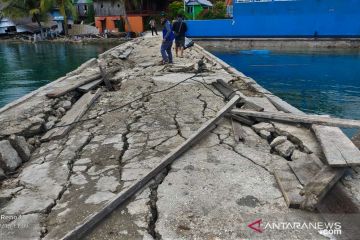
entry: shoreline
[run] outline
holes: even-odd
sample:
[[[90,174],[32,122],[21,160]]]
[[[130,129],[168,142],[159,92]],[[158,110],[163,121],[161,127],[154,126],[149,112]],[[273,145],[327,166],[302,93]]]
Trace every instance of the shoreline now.
[[[25,40],[17,39],[1,39],[0,37],[0,43],[12,43],[17,44],[26,43],[30,44],[53,43],[60,43],[79,44],[84,44],[82,45],[90,44],[116,44],[116,43],[120,44],[129,41],[129,40],[122,38],[91,38],[79,40],[68,39],[62,38],[51,40],[45,40],[39,41],[35,43]]]

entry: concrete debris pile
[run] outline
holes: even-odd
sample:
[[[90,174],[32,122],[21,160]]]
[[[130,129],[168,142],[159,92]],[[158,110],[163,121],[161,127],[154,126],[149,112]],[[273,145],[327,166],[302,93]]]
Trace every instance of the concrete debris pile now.
[[[329,117],[316,116],[306,117],[303,112],[299,115],[283,114],[277,114],[278,110],[273,108],[267,107],[272,104],[269,100],[267,105],[255,99],[253,99],[258,105],[263,106],[263,110],[255,107],[255,111],[241,110],[235,109],[230,112],[234,115],[241,115],[236,120],[253,128],[258,135],[268,141],[271,148],[271,151],[290,161],[288,164],[290,168],[277,170],[274,173],[288,206],[294,208],[301,208],[314,211],[321,201],[347,170],[347,168],[337,168],[340,166],[347,167],[360,165],[360,150],[337,128],[317,125],[316,124],[348,126],[356,127],[360,126],[358,120],[337,119],[333,119]],[[321,150],[318,153],[324,158],[325,164],[317,157],[312,148],[305,145],[310,142],[307,138],[306,141],[296,136],[301,132],[294,127],[278,122],[284,122],[297,123],[301,127],[300,123],[313,124],[312,127],[316,137],[321,144]],[[221,86],[222,84],[215,85],[227,98],[227,94]],[[239,127],[235,129],[241,132],[236,135],[244,135]],[[293,109],[279,109],[289,112]],[[255,124],[248,121],[261,121]],[[268,122],[260,122],[265,119]],[[334,162],[334,154],[337,159]],[[298,187],[303,185],[303,189]],[[340,147],[334,149],[334,146]],[[248,105],[245,109],[249,109]]]
[[[327,153],[327,144],[322,137],[328,132],[336,133],[339,141],[345,139],[338,131],[314,124],[297,124],[266,118],[265,113],[282,113],[303,114],[267,91],[250,79],[198,46],[185,50],[185,58],[175,58],[175,65],[159,65],[159,38],[143,37],[120,45],[85,63],[77,69],[1,112],[0,119],[6,124],[0,128],[0,159],[1,165],[0,214],[25,217],[5,220],[5,224],[26,224],[30,227],[25,231],[4,230],[2,234],[10,239],[76,239],[82,237],[86,239],[205,239],[215,238],[228,239],[250,238],[254,233],[246,226],[262,213],[261,219],[303,221],[319,221],[325,216],[309,211],[296,211],[288,207],[317,210],[322,214],[336,209],[336,213],[348,212],[357,213],[360,201],[359,174],[354,166],[331,167],[328,156],[339,153]],[[271,232],[268,238],[289,240],[293,235],[290,231]],[[322,237],[315,229],[298,233],[299,238],[308,239]],[[335,119],[320,119],[326,123]]]

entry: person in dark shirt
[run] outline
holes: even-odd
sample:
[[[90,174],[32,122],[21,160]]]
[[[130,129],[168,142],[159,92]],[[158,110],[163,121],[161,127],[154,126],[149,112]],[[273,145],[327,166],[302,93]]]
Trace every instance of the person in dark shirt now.
[[[175,37],[175,47],[176,57],[178,57],[178,53],[180,50],[180,58],[182,58],[185,44],[185,35],[187,31],[187,26],[185,22],[183,21],[183,17],[182,15],[178,15],[177,17],[177,21],[173,24],[173,29]]]
[[[161,47],[162,63],[163,64],[169,63],[173,63],[172,53],[171,50],[174,38],[174,35],[171,23],[170,22],[164,14],[163,14],[161,18],[161,23],[163,26],[163,31],[162,29],[163,34],[163,38]]]

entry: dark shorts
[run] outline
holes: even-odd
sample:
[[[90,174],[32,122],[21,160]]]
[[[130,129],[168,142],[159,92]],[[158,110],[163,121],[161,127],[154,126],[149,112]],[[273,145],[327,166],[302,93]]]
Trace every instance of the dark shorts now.
[[[176,37],[175,39],[175,43],[176,47],[184,47],[185,45],[185,37]]]

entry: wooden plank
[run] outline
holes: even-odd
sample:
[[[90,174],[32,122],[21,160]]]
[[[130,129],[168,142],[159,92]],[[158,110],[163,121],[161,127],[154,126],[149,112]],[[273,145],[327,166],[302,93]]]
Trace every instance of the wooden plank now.
[[[254,125],[255,123],[256,122],[251,119],[246,117],[245,117],[237,115],[231,114],[227,116],[229,116],[229,117],[238,122],[245,125],[250,126]]]
[[[329,166],[323,166],[321,170],[308,182],[300,192],[305,198],[301,204],[302,209],[314,210],[319,202],[323,199],[328,191],[335,185],[338,180],[342,177],[346,170],[346,168],[337,169]]]
[[[62,117],[61,121],[56,125],[59,127],[56,127],[48,131],[41,139],[42,142],[47,141],[54,139],[59,139],[63,137],[75,126],[71,124],[79,120],[93,103],[100,95],[102,89],[98,89],[95,93],[88,92],[79,99],[66,114]],[[65,127],[60,127],[63,126]]]
[[[301,185],[299,181],[295,175],[290,168],[290,167],[287,166],[282,169],[278,169],[274,171],[274,175],[277,182],[283,195],[283,196],[288,207],[293,208],[299,208],[304,199],[304,197],[300,195]]]
[[[343,188],[339,182],[334,185],[334,187],[327,192],[325,196],[321,201],[317,203],[316,207],[320,212],[325,213],[337,214],[338,213],[359,213],[360,211],[358,206],[352,202],[351,197]],[[302,185],[305,185],[311,181],[321,169],[324,165],[320,160],[320,159],[313,154],[303,154],[301,158],[292,161],[288,163],[294,173],[299,180]]]
[[[58,89],[57,89],[46,94],[47,97],[54,98],[62,96],[71,91],[72,91],[81,86],[88,83],[101,78],[101,75],[99,74],[95,74],[93,75],[85,78],[81,78],[78,76],[74,76],[67,79],[69,82],[65,87]]]
[[[233,119],[231,120],[232,122],[232,126],[234,134],[235,141],[238,142],[243,141],[245,138],[245,133],[243,129],[241,124],[237,121]]]
[[[263,111],[270,112],[276,112],[278,111],[276,107],[265,97],[248,97],[248,101],[250,101],[254,103],[263,108]],[[251,110],[250,108],[249,110]]]
[[[237,91],[224,81],[220,79],[218,79],[217,82],[213,82],[212,84],[214,88],[215,88],[227,99],[231,98],[233,96],[236,94],[240,95],[242,97],[242,101],[244,104],[246,108],[255,110],[256,111],[263,111],[264,109],[263,107],[253,102],[251,97],[248,97],[244,95],[239,91]]]
[[[108,79],[107,74],[104,67],[102,62],[100,61],[98,61],[98,65],[99,65],[100,72],[102,79],[104,82],[106,87],[109,91],[113,91],[114,89],[112,85]]]
[[[230,90],[229,89],[224,87],[224,86],[217,82],[212,82],[212,86],[216,89],[227,99],[229,98],[232,93],[234,93],[234,91]]]
[[[88,217],[79,225],[74,229],[66,234],[62,239],[67,240],[78,239],[85,233],[91,229],[99,222],[127,200],[134,195],[141,189],[152,179],[160,173],[169,165],[173,162],[186,151],[191,147],[207,133],[240,99],[239,95],[235,95],[217,114],[214,118],[210,120],[203,124],[201,128],[199,129],[184,142],[179,146],[172,151],[166,156],[162,160],[160,164],[154,168],[146,175],[142,178],[138,180],[132,185],[129,188],[118,194],[111,200],[104,205],[99,211],[93,214]]]
[[[277,112],[260,112],[243,109],[234,109],[231,113],[236,114],[247,116],[278,121],[294,123],[299,123],[312,124],[332,126],[345,127],[349,128],[353,127],[360,128],[360,120],[343,119],[337,118],[332,118],[324,116],[316,115],[311,115],[297,114]]]
[[[120,59],[125,60],[129,57],[133,50],[133,48],[131,47],[129,47],[123,51],[119,56]]]
[[[80,92],[84,92],[86,93],[93,89],[102,83],[103,80],[101,79],[97,80],[96,80],[81,86],[77,88]]]
[[[288,164],[302,185],[306,185],[319,171],[324,164],[321,161],[315,154],[310,154],[302,153],[300,159],[298,159],[288,162]]]
[[[229,91],[229,95],[226,97],[231,98],[232,98],[233,95],[235,95],[236,89],[235,89],[229,84],[223,80],[221,79],[217,79],[217,83],[219,84]]]
[[[329,165],[334,166],[351,166],[360,164],[360,151],[347,136],[344,135],[342,131],[338,128],[335,128],[324,126],[317,125],[313,127],[314,132],[322,147],[327,161]]]
[[[264,111],[264,108],[255,103],[248,100],[246,100],[244,105],[242,107],[243,109],[247,109],[254,110],[256,112],[260,112]]]

